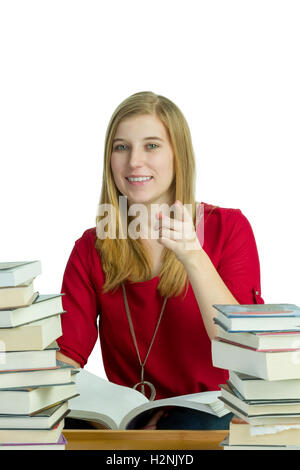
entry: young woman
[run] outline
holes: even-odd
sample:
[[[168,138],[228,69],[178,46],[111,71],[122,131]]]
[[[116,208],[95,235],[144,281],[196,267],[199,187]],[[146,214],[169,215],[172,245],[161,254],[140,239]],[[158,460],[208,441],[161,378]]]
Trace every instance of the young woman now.
[[[263,303],[260,290],[260,266],[255,239],[249,222],[239,209],[225,208],[195,202],[195,161],[189,128],[182,113],[175,104],[165,97],[149,92],[141,92],[131,96],[121,103],[112,116],[106,132],[102,189],[96,227],[90,228],[76,241],[65,270],[62,287],[64,308],[66,312],[62,317],[63,336],[58,340],[60,351],[57,358],[79,367],[84,367],[99,335],[105,371],[110,381],[140,390],[156,399],[218,389],[228,378],[228,371],[212,367],[211,341],[216,335],[216,326],[213,319],[216,314],[213,304],[242,304]],[[148,423],[148,429],[226,429],[232,415],[218,418],[196,411],[175,408],[167,414],[156,413]],[[103,223],[105,214],[103,208],[114,209],[107,219],[109,236],[104,234]],[[137,228],[134,215],[139,215]],[[143,209],[137,214],[136,207]]]

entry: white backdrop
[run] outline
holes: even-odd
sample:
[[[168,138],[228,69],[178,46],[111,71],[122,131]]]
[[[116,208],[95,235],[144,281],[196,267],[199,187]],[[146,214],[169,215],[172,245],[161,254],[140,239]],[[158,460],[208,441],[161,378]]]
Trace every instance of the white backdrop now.
[[[196,200],[241,209],[251,223],[256,238],[261,264],[262,296],[266,302],[288,302],[300,305],[299,273],[300,257],[299,187],[300,127],[300,55],[300,6],[298,1],[254,0],[249,1],[151,0],[116,0],[107,2],[88,0],[1,0],[0,5],[0,130],[1,210],[0,261],[41,259],[43,272],[34,282],[39,293],[54,293],[60,291],[64,268],[75,241],[87,228],[95,226],[95,216],[101,188],[104,136],[109,119],[116,106],[129,95],[141,91],[152,91],[167,96],[180,107],[190,125],[197,162],[197,187]],[[89,371],[104,376],[98,342],[86,367]]]

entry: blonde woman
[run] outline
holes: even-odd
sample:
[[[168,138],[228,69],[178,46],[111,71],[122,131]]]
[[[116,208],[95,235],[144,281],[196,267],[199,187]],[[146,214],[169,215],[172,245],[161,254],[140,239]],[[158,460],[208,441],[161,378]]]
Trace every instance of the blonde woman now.
[[[108,379],[115,383],[135,388],[156,399],[218,389],[228,378],[228,371],[212,367],[211,340],[216,336],[215,311],[213,304],[242,304],[263,303],[260,290],[260,266],[255,239],[249,222],[239,209],[225,208],[195,202],[195,161],[189,127],[180,109],[169,99],[151,92],[139,92],[124,100],[113,113],[106,132],[102,188],[96,226],[86,230],[75,243],[66,267],[62,285],[64,313],[62,317],[63,336],[58,340],[60,348],[59,359],[79,367],[84,367],[99,335],[104,366]],[[219,418],[196,411],[174,408],[167,413],[158,412],[144,425],[149,429],[227,429],[232,414]]]

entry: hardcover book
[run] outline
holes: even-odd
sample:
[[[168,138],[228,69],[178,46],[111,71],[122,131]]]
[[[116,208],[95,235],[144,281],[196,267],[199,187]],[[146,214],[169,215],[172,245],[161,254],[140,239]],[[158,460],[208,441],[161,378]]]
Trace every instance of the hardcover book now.
[[[55,443],[32,443],[22,444],[18,443],[4,444],[0,444],[0,450],[9,450],[13,451],[18,450],[52,450],[65,450],[65,449],[67,442],[63,434],[61,434],[57,442]]]
[[[41,295],[40,296],[38,292],[36,298],[31,305],[24,307],[13,309],[0,310],[0,328],[10,328],[27,324],[31,322],[55,315],[60,314],[64,312],[62,304],[62,294],[46,295]]]
[[[229,332],[235,332],[268,331],[276,331],[280,330],[293,331],[300,331],[300,308],[294,304],[260,304],[256,305],[249,304],[251,305],[212,305],[217,311],[217,316],[215,319],[215,323],[216,323]]]
[[[25,283],[41,274],[41,262],[37,260],[35,261],[9,262],[0,262],[0,287],[13,287]]]

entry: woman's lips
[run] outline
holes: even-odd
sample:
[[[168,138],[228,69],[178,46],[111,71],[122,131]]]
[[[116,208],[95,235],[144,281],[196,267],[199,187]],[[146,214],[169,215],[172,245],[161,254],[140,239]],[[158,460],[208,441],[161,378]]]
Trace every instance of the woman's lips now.
[[[125,178],[128,183],[135,186],[148,184],[149,183],[153,180],[153,177],[151,177],[151,179],[143,181],[130,181],[126,178]]]

